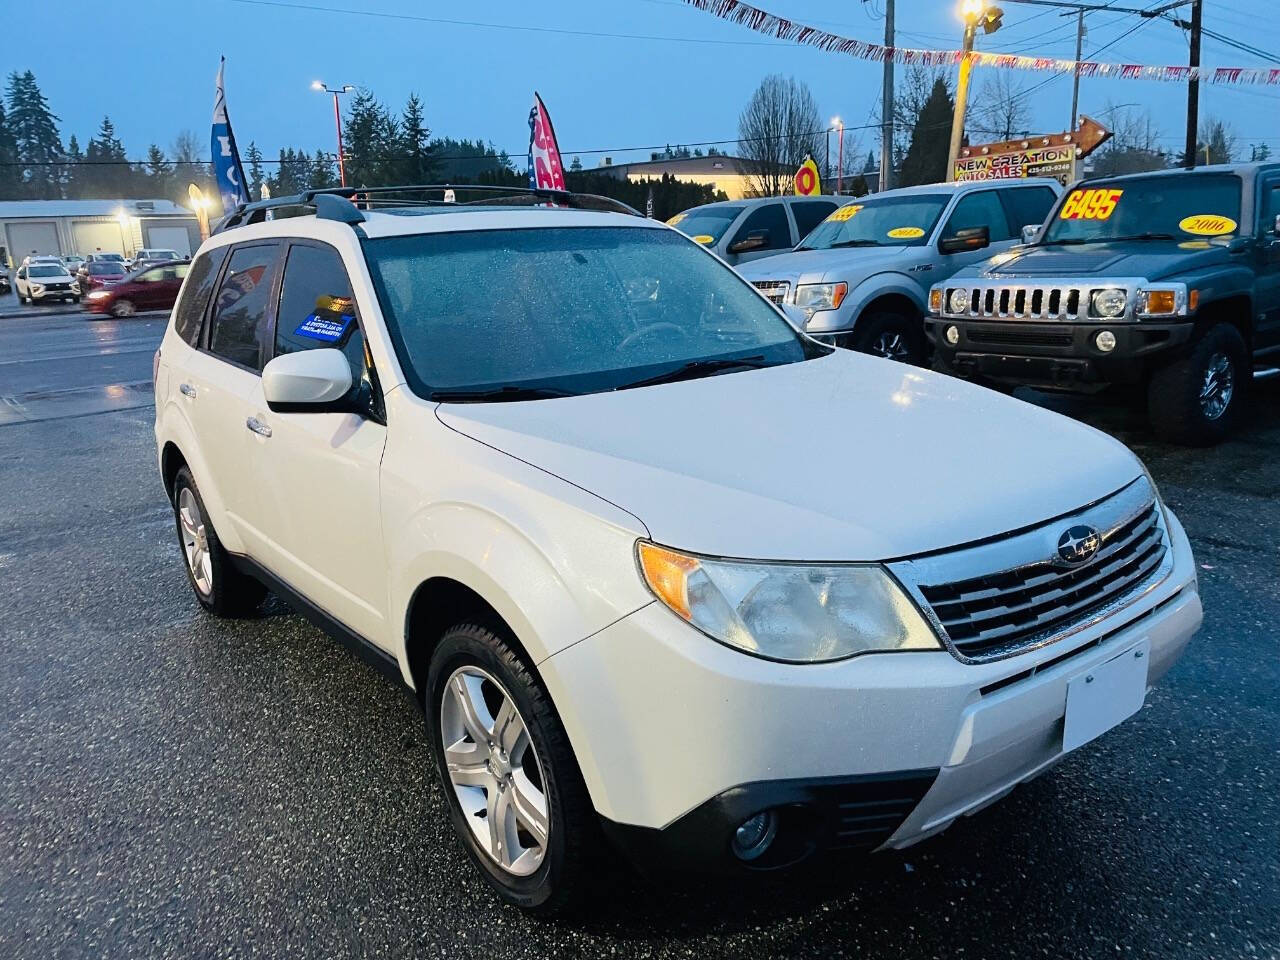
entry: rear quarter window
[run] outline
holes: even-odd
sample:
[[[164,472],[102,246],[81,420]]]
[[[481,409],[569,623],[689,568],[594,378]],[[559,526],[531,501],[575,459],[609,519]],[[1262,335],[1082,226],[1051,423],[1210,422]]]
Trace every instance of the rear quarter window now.
[[[188,344],[196,346],[199,340],[204,316],[221,266],[228,248],[223,245],[198,256],[190,266],[190,271],[174,309],[174,331]]]

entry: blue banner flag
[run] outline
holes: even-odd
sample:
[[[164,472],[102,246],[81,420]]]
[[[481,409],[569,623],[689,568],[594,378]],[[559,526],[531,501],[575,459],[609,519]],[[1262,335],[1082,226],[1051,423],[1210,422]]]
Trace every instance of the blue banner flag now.
[[[211,144],[212,161],[218,189],[221,198],[224,214],[230,214],[238,205],[248,203],[250,199],[245,182],[245,177],[227,113],[223,81],[225,58],[221,59],[217,75],[215,100],[213,114]]]

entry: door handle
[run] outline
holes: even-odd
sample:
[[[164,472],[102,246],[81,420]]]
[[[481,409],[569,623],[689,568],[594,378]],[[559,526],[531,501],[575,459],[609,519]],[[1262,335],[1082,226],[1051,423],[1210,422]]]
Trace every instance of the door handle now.
[[[179,388],[180,392],[187,397],[193,399],[197,396],[197,392],[196,388],[186,383],[182,383]]]
[[[250,416],[246,421],[246,427],[251,431],[261,436],[268,438],[272,436],[272,430],[267,424],[255,417]]]

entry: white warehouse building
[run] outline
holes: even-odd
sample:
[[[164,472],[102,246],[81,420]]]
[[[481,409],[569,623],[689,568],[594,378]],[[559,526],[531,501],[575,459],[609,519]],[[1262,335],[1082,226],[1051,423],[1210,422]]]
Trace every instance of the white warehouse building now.
[[[200,244],[198,221],[190,211],[169,200],[150,200],[38,200],[0,201],[0,242],[10,268],[16,267],[24,257],[34,254],[66,256],[73,253],[83,255],[98,252],[117,252],[129,257],[141,248],[172,249],[184,256],[194,252]]]

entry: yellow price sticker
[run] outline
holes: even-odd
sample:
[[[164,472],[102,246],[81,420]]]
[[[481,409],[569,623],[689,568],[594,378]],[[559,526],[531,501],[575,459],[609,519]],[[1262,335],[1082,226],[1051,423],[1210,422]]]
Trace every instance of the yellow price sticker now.
[[[899,227],[888,231],[887,236],[893,239],[917,239],[925,236],[925,231],[918,227]]]
[[[1059,218],[1065,220],[1087,220],[1106,221],[1112,216],[1124,191],[1120,189],[1095,188],[1073,191],[1061,208]]]
[[[827,218],[829,222],[843,222],[849,220],[863,208],[863,205],[851,204],[840,207]]]
[[[1207,214],[1188,217],[1180,221],[1179,229],[1186,233],[1198,236],[1211,237],[1217,237],[1235,232],[1238,226],[1237,222],[1226,216]]]
[[[672,226],[676,226],[688,216],[684,213],[680,213],[675,215],[666,221],[666,224]]]
[[[695,242],[704,245],[712,245],[715,241],[715,237],[708,235],[697,235],[690,238]]]

